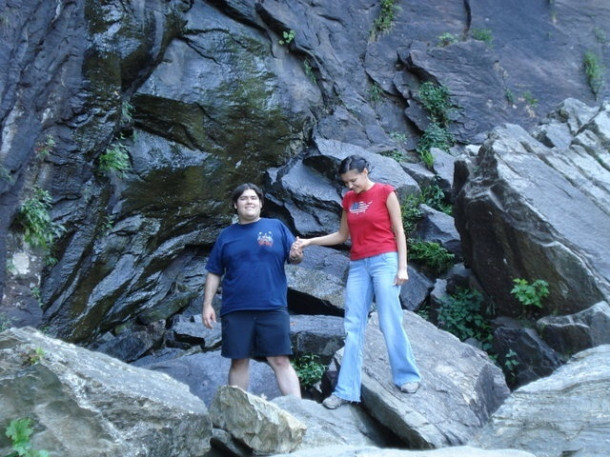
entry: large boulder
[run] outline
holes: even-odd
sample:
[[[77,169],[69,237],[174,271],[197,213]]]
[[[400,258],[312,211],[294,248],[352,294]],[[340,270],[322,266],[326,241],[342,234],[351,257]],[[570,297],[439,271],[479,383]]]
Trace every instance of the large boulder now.
[[[610,172],[607,165],[610,161],[610,144],[607,139],[610,135],[609,106],[604,106],[578,130],[567,148],[549,147],[534,138],[520,126],[504,125],[493,130],[481,148],[475,163],[469,168],[464,160],[456,165],[456,183],[457,193],[454,213],[456,226],[461,236],[464,256],[485,290],[497,306],[497,313],[518,317],[524,312],[523,307],[510,292],[517,278],[532,282],[539,279],[548,282],[550,294],[543,304],[542,314],[570,314],[587,308],[610,295],[610,265],[606,248],[610,243],[610,208],[607,203],[610,199]],[[571,111],[563,110],[571,115],[563,124],[575,124],[580,119]],[[582,115],[591,112],[585,107],[577,111]]]
[[[405,311],[403,324],[412,345],[417,362],[423,377],[422,385],[416,394],[404,394],[392,383],[385,341],[379,328],[377,314],[373,313],[367,327],[364,355],[362,387],[362,404],[370,414],[400,438],[409,448],[418,449],[437,448],[465,444],[486,422],[491,415],[510,394],[501,371],[482,350],[461,342],[452,335],[438,329],[414,313]],[[340,364],[340,353],[336,357]]]
[[[118,456],[183,457],[204,456],[209,449],[212,427],[205,404],[189,392],[187,386],[174,380],[166,375],[131,366],[104,354],[93,352],[46,336],[31,328],[24,327],[20,329],[10,329],[0,334],[0,392],[0,424],[5,428],[11,420],[26,417],[31,418],[35,428],[31,440],[34,449],[45,449],[53,454],[67,457],[98,456],[114,457]],[[1,455],[9,453],[7,448],[0,450]]]
[[[602,301],[587,309],[571,315],[557,316],[546,316],[537,321],[536,327],[544,340],[559,353],[565,356],[569,356],[583,350],[603,344],[610,344],[610,306],[607,301]]]
[[[269,454],[289,452],[297,448],[301,443],[304,435],[308,427],[292,415],[274,404],[244,391],[238,387],[232,386],[223,386],[218,391],[214,398],[210,407],[210,416],[215,426],[226,431],[236,440],[250,449],[255,454]]]
[[[562,457],[568,455],[576,457],[610,456],[610,418],[608,414],[610,410],[610,345],[603,345],[577,353],[568,363],[557,370],[553,375],[533,382],[516,390],[492,416],[490,421],[470,443],[474,446],[492,449],[507,447],[522,449],[533,453],[539,457]]]

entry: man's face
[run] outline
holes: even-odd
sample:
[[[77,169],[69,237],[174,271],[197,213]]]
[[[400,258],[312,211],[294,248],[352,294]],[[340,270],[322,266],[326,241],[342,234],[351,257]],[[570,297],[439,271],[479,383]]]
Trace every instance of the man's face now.
[[[238,218],[240,223],[249,223],[257,221],[260,217],[262,207],[262,203],[255,191],[251,189],[246,189],[240,196],[234,206],[237,212]]]

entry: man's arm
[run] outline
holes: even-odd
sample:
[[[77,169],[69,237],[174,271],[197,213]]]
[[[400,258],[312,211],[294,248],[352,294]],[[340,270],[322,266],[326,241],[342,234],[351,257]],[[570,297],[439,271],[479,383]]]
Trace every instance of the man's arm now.
[[[208,272],[206,279],[204,290],[204,295],[202,315],[202,319],[203,323],[206,327],[211,329],[216,321],[216,314],[212,305],[214,297],[220,284],[221,277],[215,273]]]

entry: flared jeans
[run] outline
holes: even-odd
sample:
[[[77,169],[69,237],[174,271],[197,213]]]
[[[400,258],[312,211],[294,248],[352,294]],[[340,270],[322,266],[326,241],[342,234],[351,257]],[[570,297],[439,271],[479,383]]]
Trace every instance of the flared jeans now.
[[[400,286],[394,284],[397,269],[398,257],[396,251],[359,260],[351,261],[345,294],[345,316],[344,320],[345,344],[337,384],[334,390],[334,395],[349,401],[359,402],[361,398],[361,379],[365,333],[370,308],[374,298],[378,311],[380,329],[384,337],[391,367],[392,380],[397,387],[409,382],[418,382],[422,378],[416,365],[412,348],[403,327],[403,312],[399,300]]]

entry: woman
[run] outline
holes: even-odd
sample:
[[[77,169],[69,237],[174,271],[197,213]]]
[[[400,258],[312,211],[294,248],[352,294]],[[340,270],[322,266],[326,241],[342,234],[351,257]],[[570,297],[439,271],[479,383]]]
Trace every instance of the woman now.
[[[297,241],[302,248],[312,245],[327,246],[341,244],[351,237],[350,266],[346,287],[344,328],[346,334],[344,352],[337,382],[333,394],[322,402],[328,409],[334,409],[346,403],[360,401],[362,358],[365,330],[370,306],[374,296],[379,316],[380,328],[384,336],[391,366],[393,382],[402,392],[415,393],[419,388],[421,377],[416,365],[410,343],[402,326],[403,317],[399,297],[400,287],[408,279],[407,266],[407,249],[399,202],[392,186],[373,182],[369,176],[370,165],[363,157],[353,155],[342,160],[338,174],[349,190],[343,198],[343,210],[339,230],[328,235]]]

